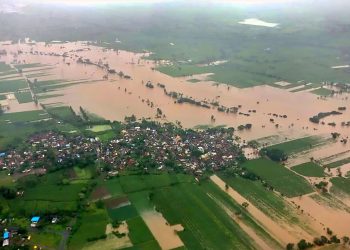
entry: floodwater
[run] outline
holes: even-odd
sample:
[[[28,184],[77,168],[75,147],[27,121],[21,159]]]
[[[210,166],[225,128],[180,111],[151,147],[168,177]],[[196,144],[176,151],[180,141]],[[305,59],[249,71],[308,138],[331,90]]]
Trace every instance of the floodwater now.
[[[184,246],[183,242],[177,234],[178,231],[183,231],[183,226],[179,225],[170,226],[164,217],[159,212],[152,210],[154,211],[148,211],[142,212],[141,216],[159,244],[163,250],[173,249]]]
[[[87,79],[91,82],[67,87],[48,94],[63,94],[63,96],[56,97],[43,100],[42,103],[63,103],[71,106],[78,111],[80,106],[91,112],[110,120],[123,120],[125,116],[135,115],[139,118],[154,118],[158,107],[166,115],[158,121],[180,121],[184,127],[194,127],[198,125],[224,125],[236,127],[240,125],[250,123],[254,126],[250,129],[238,132],[239,137],[249,140],[276,134],[283,134],[289,139],[312,134],[330,133],[336,131],[345,136],[350,136],[350,127],[340,127],[341,122],[350,120],[350,112],[348,108],[342,115],[328,117],[323,120],[327,123],[333,121],[337,123],[336,127],[310,123],[308,118],[322,112],[336,110],[341,106],[348,106],[350,100],[346,98],[349,94],[345,94],[324,100],[311,93],[291,93],[286,90],[264,85],[251,88],[241,89],[222,84],[218,85],[213,82],[207,81],[205,77],[198,77],[201,82],[193,83],[187,81],[198,76],[174,78],[154,70],[157,65],[152,61],[146,60],[148,53],[139,54],[123,51],[108,50],[81,42],[74,43],[52,44],[46,47],[44,43],[28,44],[0,45],[0,49],[7,49],[7,56],[1,56],[0,60],[10,63],[15,59],[20,62],[31,63],[40,63],[47,66],[39,68],[37,72],[45,72],[49,76],[36,77],[40,80],[61,79],[68,81]],[[242,105],[239,110],[243,114],[236,114],[221,112],[212,107],[209,109],[186,103],[180,104],[174,103],[174,99],[164,94],[163,88],[158,87],[157,83],[163,84],[168,92],[174,91],[199,101],[217,102],[226,107],[235,107]],[[132,79],[122,79],[117,75],[109,74],[108,80],[103,79],[107,71],[94,65],[77,64],[76,60],[80,57],[96,62],[108,63],[111,68],[129,75]],[[145,87],[147,81],[152,81],[154,88]],[[287,118],[273,117],[272,114],[287,115]],[[61,55],[66,52],[67,57],[48,55],[54,53]],[[22,50],[22,54],[17,55],[18,50]],[[38,54],[30,54],[31,49]],[[210,118],[213,114],[215,121]],[[30,71],[26,69],[25,74]],[[269,121],[274,118],[274,122]],[[249,111],[255,110],[255,113]]]
[[[300,206],[300,209],[303,209],[305,213],[311,216],[321,224],[325,228],[329,227],[334,233],[336,235],[340,238],[344,236],[349,234],[350,213],[349,213],[342,208],[331,207],[331,204],[328,205],[320,202],[318,202],[309,195],[305,195],[301,197],[297,197],[289,199],[291,201]],[[322,233],[326,235],[326,232]]]

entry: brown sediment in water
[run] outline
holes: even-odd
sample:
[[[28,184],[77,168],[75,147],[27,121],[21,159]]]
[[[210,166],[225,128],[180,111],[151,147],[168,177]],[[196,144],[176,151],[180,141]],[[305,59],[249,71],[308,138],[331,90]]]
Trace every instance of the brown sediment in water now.
[[[163,216],[159,212],[155,211],[145,211],[141,213],[141,216],[159,244],[161,248],[165,250],[172,249],[180,247],[184,245],[180,238],[176,233],[180,231],[183,231],[183,227],[180,225],[176,225],[170,226]]]
[[[315,195],[314,193],[310,195],[305,195],[301,197],[290,198],[289,200],[299,206],[304,212],[304,214],[307,214],[320,224],[324,230],[323,235],[325,235],[327,227],[331,229],[335,235],[336,235],[340,238],[343,236],[347,236],[349,233],[350,214],[346,211],[341,208],[332,207],[323,203],[318,202],[310,196]]]
[[[275,221],[266,215],[260,210],[251,203],[248,208],[248,212],[254,217],[256,221],[260,223],[270,234],[272,236],[282,245],[284,246],[291,242],[297,242],[301,239],[305,239],[312,240],[313,238],[311,235],[299,227],[293,226],[285,223],[281,221]],[[230,188],[226,191],[225,182],[221,180],[217,175],[211,176],[211,180],[223,190],[228,193],[234,200],[240,204],[244,202],[249,202],[237,192],[234,189]]]
[[[25,52],[17,56],[18,61],[24,60],[28,63],[39,63],[51,66],[55,68],[44,70],[51,75],[37,79],[56,79],[77,80],[81,79],[100,80],[102,82],[76,85],[55,91],[65,95],[42,101],[45,102],[62,102],[72,106],[76,111],[81,106],[94,113],[111,120],[122,120],[126,116],[134,114],[138,117],[155,118],[156,108],[161,108],[166,117],[163,121],[180,121],[184,127],[193,127],[197,125],[224,125],[236,127],[240,125],[249,123],[253,125],[252,129],[237,132],[243,139],[252,139],[275,134],[287,134],[289,138],[295,138],[307,134],[313,134],[328,133],[336,131],[344,135],[350,135],[350,129],[341,127],[340,123],[350,117],[349,109],[344,111],[343,115],[328,117],[324,119],[326,123],[333,121],[337,123],[336,127],[325,125],[311,124],[308,119],[320,112],[336,110],[340,106],[345,106],[349,105],[349,100],[345,100],[346,94],[323,100],[310,93],[291,93],[287,90],[264,85],[245,89],[241,89],[225,85],[214,86],[214,82],[207,81],[202,76],[198,77],[203,82],[191,83],[186,80],[197,76],[175,78],[153,70],[156,64],[142,58],[148,54],[139,54],[123,51],[112,51],[79,42],[75,43],[55,44],[46,47],[44,43],[38,43],[34,45],[20,44],[1,46],[14,53],[19,49]],[[212,108],[208,109],[188,104],[175,104],[174,100],[165,95],[163,89],[156,87],[152,89],[146,88],[141,82],[151,81],[155,85],[159,83],[164,84],[167,90],[181,93],[196,100],[216,100],[226,107],[235,107],[242,105],[241,111],[246,114],[250,110],[257,110],[249,116],[234,114],[227,114]],[[76,60],[81,57],[96,63],[100,60],[104,63],[108,63],[111,68],[131,76],[132,80],[122,79],[118,76],[109,74],[109,80],[103,80],[106,71],[93,65],[77,64]],[[7,56],[2,56],[0,60],[9,63],[13,61],[13,56],[9,52]],[[154,103],[154,107],[147,106],[141,99],[148,100]],[[47,54],[35,55],[29,53],[31,49]],[[287,118],[274,118],[270,114],[287,115]],[[48,55],[50,53],[62,54],[66,52],[68,57]],[[215,116],[215,123],[211,123],[211,115]],[[271,117],[275,119],[274,123],[270,122]],[[274,124],[279,124],[278,129]]]

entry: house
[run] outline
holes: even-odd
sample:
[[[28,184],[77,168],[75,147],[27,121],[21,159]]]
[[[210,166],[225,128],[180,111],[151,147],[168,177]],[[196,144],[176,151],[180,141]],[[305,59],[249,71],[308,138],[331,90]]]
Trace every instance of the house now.
[[[40,218],[39,216],[34,216],[33,218],[32,216],[31,223],[31,227],[36,227],[38,222],[39,222]]]
[[[3,242],[2,246],[8,246],[9,244],[9,239],[10,235],[8,231],[7,232],[6,228],[3,234]]]
[[[6,230],[5,232],[4,230],[3,237],[4,240],[9,239],[9,235],[10,236],[8,231]]]

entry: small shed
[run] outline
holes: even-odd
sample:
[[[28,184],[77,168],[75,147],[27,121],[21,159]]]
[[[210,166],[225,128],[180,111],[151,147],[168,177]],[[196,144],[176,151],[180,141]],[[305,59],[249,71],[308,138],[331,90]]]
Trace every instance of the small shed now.
[[[34,216],[33,218],[32,216],[31,223],[31,227],[36,227],[37,223],[39,222],[40,218],[39,216]]]

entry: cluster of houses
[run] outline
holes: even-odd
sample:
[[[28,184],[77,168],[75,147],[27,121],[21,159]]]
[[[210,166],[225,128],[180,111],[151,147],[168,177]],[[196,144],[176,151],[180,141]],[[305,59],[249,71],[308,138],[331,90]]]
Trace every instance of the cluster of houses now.
[[[233,163],[240,151],[239,147],[235,143],[230,129],[212,129],[200,131],[186,130],[180,130],[169,124],[146,127],[136,123],[134,124],[128,124],[115,139],[111,140],[107,143],[103,143],[97,138],[88,137],[81,135],[66,135],[53,132],[47,132],[34,135],[28,139],[26,149],[13,149],[6,152],[0,152],[0,168],[11,170],[11,172],[20,172],[27,173],[38,167],[37,163],[44,161],[50,158],[55,160],[57,166],[68,161],[82,159],[87,155],[93,156],[93,160],[104,163],[109,166],[115,172],[133,166],[141,165],[138,159],[147,159],[153,162],[156,168],[160,170],[176,166],[182,168],[188,172],[199,174],[206,170],[216,170],[221,168],[228,164]],[[145,164],[145,168],[150,167]]]

